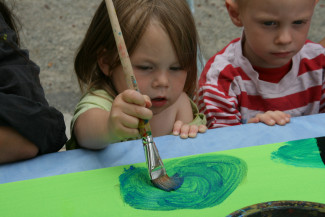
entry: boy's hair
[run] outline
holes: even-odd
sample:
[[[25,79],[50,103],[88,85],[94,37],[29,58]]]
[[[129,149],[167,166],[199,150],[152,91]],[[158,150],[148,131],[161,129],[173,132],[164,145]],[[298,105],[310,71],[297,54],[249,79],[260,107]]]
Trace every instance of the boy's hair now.
[[[20,40],[18,31],[17,24],[20,24],[19,23],[18,19],[17,19],[9,8],[5,3],[4,0],[0,0],[0,13],[3,17],[5,21],[10,28],[15,31],[16,35],[16,42],[19,47],[20,45]],[[0,28],[4,28],[2,27],[0,26]]]
[[[147,28],[147,26],[152,19],[159,21],[170,38],[181,66],[188,72],[185,84],[184,91],[192,98],[196,87],[197,71],[197,60],[198,36],[193,18],[190,10],[187,4],[186,0],[139,0],[135,1],[125,0],[113,0],[125,41],[129,55],[131,56],[140,40]],[[109,61],[109,69],[112,70],[121,64],[119,58],[106,6],[104,1],[102,1],[93,18],[85,37],[78,50],[74,64],[75,69],[81,90],[86,86],[88,90],[93,89],[104,89],[113,95],[117,94],[110,78],[105,76],[98,66],[97,61],[99,55],[102,55],[104,49],[108,50],[105,53]]]

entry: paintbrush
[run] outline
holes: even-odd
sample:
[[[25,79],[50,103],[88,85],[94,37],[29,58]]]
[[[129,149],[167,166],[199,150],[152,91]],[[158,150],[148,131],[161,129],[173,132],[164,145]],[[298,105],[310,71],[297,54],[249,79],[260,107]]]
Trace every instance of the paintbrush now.
[[[160,157],[156,146],[154,142],[149,121],[140,119],[139,126],[139,131],[142,138],[142,141],[145,152],[147,165],[150,178],[153,185],[161,189],[166,191],[170,191],[178,189],[183,183],[183,179],[176,174],[174,176],[170,177],[167,175],[166,170],[162,161]],[[105,0],[111,24],[120,59],[125,76],[128,88],[133,89],[140,92],[134,75],[132,66],[127,50],[117,16],[112,0]]]

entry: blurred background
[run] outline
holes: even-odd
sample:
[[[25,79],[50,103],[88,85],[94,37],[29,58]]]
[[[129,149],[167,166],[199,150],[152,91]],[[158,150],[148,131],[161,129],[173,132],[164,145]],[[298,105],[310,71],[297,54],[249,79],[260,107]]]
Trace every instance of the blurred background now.
[[[73,64],[75,53],[84,36],[93,15],[101,0],[55,0],[6,0],[6,2],[14,7],[14,12],[20,20],[22,25],[20,32],[21,39],[23,47],[29,49],[31,59],[39,65],[41,69],[40,78],[47,98],[50,104],[59,110],[64,113],[65,118],[67,125],[67,133],[69,137],[69,126],[74,107],[79,100],[80,93],[77,80],[74,74]],[[206,60],[229,43],[233,39],[240,36],[242,30],[236,27],[231,23],[224,5],[224,0],[189,0],[192,4],[193,13],[201,41],[202,54]],[[316,8],[311,27],[309,37],[310,40],[318,42],[325,37],[325,0],[320,0]]]

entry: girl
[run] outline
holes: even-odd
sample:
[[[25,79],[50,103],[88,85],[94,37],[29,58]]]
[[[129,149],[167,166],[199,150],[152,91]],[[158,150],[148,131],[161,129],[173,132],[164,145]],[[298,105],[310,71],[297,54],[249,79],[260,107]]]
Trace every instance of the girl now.
[[[153,136],[160,136],[172,133],[183,138],[195,137],[198,132],[206,132],[206,121],[204,115],[198,113],[197,107],[189,97],[193,97],[196,86],[197,72],[197,52],[198,38],[192,14],[185,0],[139,0],[135,1],[123,0],[113,0],[133,67],[141,94],[133,90],[128,90],[123,73],[105,3],[103,0],[96,12],[75,59],[75,69],[81,89],[87,88],[85,94],[77,106],[71,123],[72,137],[67,145],[67,149],[72,149],[79,146],[92,149],[100,149],[105,147],[109,144],[129,139],[139,138],[138,124],[140,119],[150,120],[151,127]]]

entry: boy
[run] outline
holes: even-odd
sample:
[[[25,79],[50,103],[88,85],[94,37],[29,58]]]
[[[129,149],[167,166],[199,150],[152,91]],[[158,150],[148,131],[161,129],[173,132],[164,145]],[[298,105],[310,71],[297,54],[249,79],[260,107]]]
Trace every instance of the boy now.
[[[324,89],[325,49],[320,45],[307,40],[311,20],[317,0],[234,0],[226,0],[226,5],[230,18],[235,25],[243,28],[242,37],[234,40],[227,46],[208,61],[199,80],[199,104],[200,112],[206,115],[208,122],[208,127],[211,128],[261,122],[271,126],[275,124],[284,125],[290,121],[290,117],[319,113],[325,111]]]

